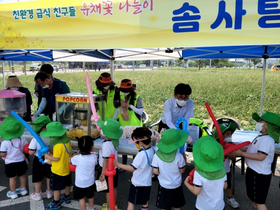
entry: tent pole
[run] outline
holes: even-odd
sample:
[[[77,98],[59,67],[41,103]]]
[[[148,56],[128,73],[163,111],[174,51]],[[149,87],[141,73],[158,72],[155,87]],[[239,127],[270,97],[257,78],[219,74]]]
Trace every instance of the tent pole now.
[[[3,80],[3,88],[4,90],[6,85],[5,82],[5,76],[4,65],[5,61],[3,59],[2,62],[2,66]]]
[[[264,92],[265,78],[266,64],[266,60],[264,57],[263,68],[263,76],[262,83],[261,98],[261,104],[260,111],[260,115],[262,115],[263,109],[263,104],[264,96]]]
[[[112,50],[112,56],[110,60],[110,68],[111,80],[114,81],[114,69],[115,71],[114,67],[114,63],[115,57],[114,58],[115,54],[115,50]]]

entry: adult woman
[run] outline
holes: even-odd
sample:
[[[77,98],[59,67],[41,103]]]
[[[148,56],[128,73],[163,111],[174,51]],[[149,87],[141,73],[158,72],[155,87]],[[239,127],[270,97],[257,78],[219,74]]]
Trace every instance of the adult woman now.
[[[121,82],[119,90],[121,94],[120,93],[120,98],[122,103],[122,107],[123,109],[127,109],[129,119],[125,119],[123,114],[119,112],[118,115],[117,119],[119,120],[121,126],[142,126],[142,122],[143,106],[141,97],[135,92],[135,86],[130,79],[123,79]]]
[[[120,95],[117,87],[113,81],[111,79],[111,75],[108,73],[102,73],[96,81],[96,87],[93,92],[93,94],[101,94],[105,95],[104,112],[104,120],[109,119],[107,118],[112,118],[116,109],[120,104]],[[98,109],[97,113],[101,118],[102,116],[102,102],[99,102],[98,105],[99,108]]]

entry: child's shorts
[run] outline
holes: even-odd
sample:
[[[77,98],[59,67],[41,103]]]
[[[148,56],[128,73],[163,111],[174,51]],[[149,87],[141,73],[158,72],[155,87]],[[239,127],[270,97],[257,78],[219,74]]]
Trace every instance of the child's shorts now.
[[[169,189],[163,188],[159,183],[158,188],[158,192],[156,206],[161,209],[171,209],[172,207],[175,208],[180,208],[184,206],[185,204],[185,197],[184,197],[182,185],[179,187],[175,189]]]
[[[50,186],[51,190],[55,191],[56,190],[61,190],[65,189],[66,186],[71,186],[72,183],[71,178],[71,172],[69,175],[63,176],[58,175],[53,173],[51,173],[50,180]]]
[[[17,176],[21,176],[25,174],[28,169],[28,167],[26,161],[22,161],[22,162],[11,163],[9,164],[5,164],[5,173],[8,178],[11,178]]]
[[[150,197],[151,186],[141,187],[136,187],[132,184],[131,184],[129,193],[128,202],[132,203],[136,205],[143,205],[147,203]]]
[[[44,177],[49,178],[50,178],[51,170],[51,165],[47,164],[42,164],[39,160],[37,156],[35,156],[33,161],[32,176],[32,181],[33,183],[40,182],[42,181]]]
[[[94,197],[94,192],[96,191],[96,187],[94,183],[92,186],[86,188],[82,188],[78,187],[75,185],[74,184],[73,191],[73,195],[74,199],[79,199],[79,200],[84,198],[85,197],[89,199]]]
[[[248,167],[247,166],[245,181],[246,179],[246,183],[247,195],[250,199],[251,201],[256,203],[259,204],[265,204],[269,189],[271,180],[272,174],[267,175],[259,174],[255,171]]]

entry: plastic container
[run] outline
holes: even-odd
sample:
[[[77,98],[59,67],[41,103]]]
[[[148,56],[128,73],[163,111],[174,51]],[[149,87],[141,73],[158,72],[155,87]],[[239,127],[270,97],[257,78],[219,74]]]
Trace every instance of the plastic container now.
[[[0,93],[0,118],[5,118],[9,116],[11,116],[11,114],[9,110],[12,110],[22,117],[24,116],[27,111],[26,104],[26,94],[20,92],[15,90],[11,90],[7,89],[8,90],[1,90]]]

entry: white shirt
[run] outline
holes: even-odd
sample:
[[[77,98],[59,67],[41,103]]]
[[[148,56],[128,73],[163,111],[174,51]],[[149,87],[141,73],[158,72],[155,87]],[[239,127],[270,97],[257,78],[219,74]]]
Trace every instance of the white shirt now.
[[[227,180],[226,174],[223,178],[216,180],[208,180],[200,175],[199,173],[195,171],[194,176],[193,184],[197,186],[201,187],[201,191],[199,195],[197,195],[196,204],[196,208],[200,210],[223,210],[225,206],[224,199],[224,185]]]
[[[95,167],[97,164],[97,156],[94,154],[83,155],[79,154],[71,158],[70,160],[72,164],[78,166],[76,167],[75,176],[75,184],[76,186],[81,188],[85,188],[89,187],[93,185],[95,181]]]
[[[228,173],[230,172],[230,166],[231,160],[227,157],[225,157],[224,166],[227,174]]]
[[[182,107],[181,108],[177,105],[176,100],[174,97],[173,98],[169,98],[164,104],[164,112],[161,116],[161,118],[162,122],[168,126],[170,128],[176,128],[175,124],[179,117],[184,117],[187,121],[189,125],[189,118],[193,118],[193,109],[194,103],[192,99],[188,99],[186,104]]]
[[[145,151],[142,150],[138,152],[133,161],[132,164],[131,164],[134,169],[136,169],[133,173],[133,175],[131,181],[134,186],[151,186],[152,184],[152,169],[151,164],[153,160],[154,152],[153,148],[149,147],[151,148],[146,149],[147,154],[149,159],[149,164],[148,161]]]
[[[167,189],[175,189],[181,186],[182,182],[182,176],[179,170],[180,169],[185,167],[186,165],[185,161],[182,155],[178,152],[177,151],[174,161],[169,163],[163,161],[155,154],[153,158],[152,167],[160,169],[159,170],[159,172],[158,179],[161,186]]]
[[[41,150],[41,146],[35,138],[32,138],[32,139],[29,145],[28,149],[33,151],[37,151],[33,154],[36,155],[38,158],[38,152],[37,152],[40,148]],[[49,137],[43,138],[45,137],[40,137],[45,145],[48,146],[50,146],[50,142]]]
[[[256,154],[260,152],[267,154],[266,158],[262,161],[254,160],[246,158],[245,157],[245,161],[248,167],[249,167],[258,173],[261,174],[267,175],[272,173],[271,169],[271,165],[273,161],[274,157],[275,147],[275,143],[273,139],[268,135],[263,135],[258,137],[253,141],[251,143],[248,147],[246,153],[251,153]]]
[[[102,168],[103,166],[103,164],[104,158],[108,158],[109,160],[110,155],[113,154],[114,154],[116,158],[118,157],[118,153],[117,148],[116,149],[111,141],[104,141],[101,146],[99,150],[99,164]]]
[[[6,153],[5,164],[13,163],[17,162],[21,162],[25,160],[25,157],[23,151],[23,147],[27,144],[28,144],[27,140],[23,137],[19,137],[21,138],[14,138],[10,140],[4,140],[1,144],[0,152]]]

